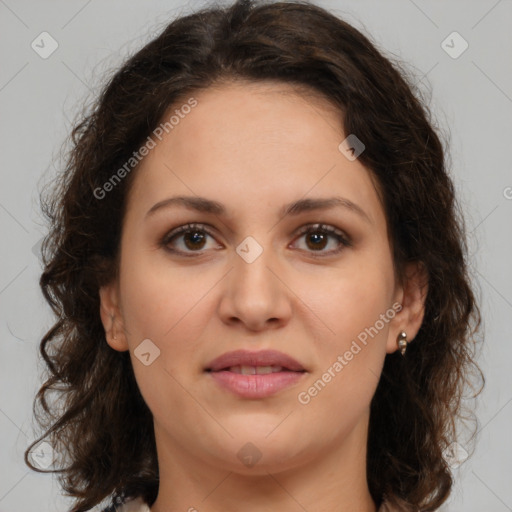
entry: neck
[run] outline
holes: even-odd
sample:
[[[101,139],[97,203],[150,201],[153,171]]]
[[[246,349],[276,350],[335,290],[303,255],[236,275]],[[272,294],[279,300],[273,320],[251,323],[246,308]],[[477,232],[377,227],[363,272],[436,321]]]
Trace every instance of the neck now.
[[[362,420],[348,435],[344,432],[343,439],[333,439],[330,444],[323,441],[318,445],[325,447],[323,453],[317,452],[313,459],[296,461],[286,466],[278,464],[269,467],[259,463],[243,474],[219,461],[208,458],[208,453],[198,457],[184,451],[175,441],[168,438],[163,430],[155,422],[155,432],[160,472],[160,485],[157,499],[151,508],[151,512],[169,512],[179,511],[198,512],[205,510],[212,512],[239,512],[242,503],[245,512],[257,512],[278,510],[282,512],[295,512],[299,510],[341,512],[376,512],[377,508],[369,492],[366,476],[366,451],[368,416],[364,416]]]

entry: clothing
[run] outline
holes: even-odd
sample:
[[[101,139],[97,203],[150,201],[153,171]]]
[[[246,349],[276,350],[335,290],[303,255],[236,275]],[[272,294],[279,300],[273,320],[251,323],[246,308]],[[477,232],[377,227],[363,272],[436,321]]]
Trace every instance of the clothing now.
[[[112,506],[106,509],[101,512],[150,512],[150,507],[140,498],[136,498],[138,499],[131,500],[122,505]]]
[[[136,500],[132,500],[121,506],[119,506],[111,512],[151,512],[150,509],[140,498]],[[384,502],[379,508],[377,512],[393,512]],[[109,510],[103,512],[110,512]]]

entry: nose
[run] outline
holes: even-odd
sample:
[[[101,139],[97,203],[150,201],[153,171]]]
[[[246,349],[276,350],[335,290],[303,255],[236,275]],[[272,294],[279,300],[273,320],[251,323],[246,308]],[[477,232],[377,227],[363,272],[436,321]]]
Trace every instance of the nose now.
[[[282,327],[288,323],[292,313],[292,293],[285,283],[284,276],[276,259],[271,255],[271,249],[265,249],[255,261],[249,262],[236,254],[234,256],[234,266],[223,281],[222,296],[219,303],[218,313],[223,322],[231,326],[239,326],[251,331],[261,331],[266,329]]]

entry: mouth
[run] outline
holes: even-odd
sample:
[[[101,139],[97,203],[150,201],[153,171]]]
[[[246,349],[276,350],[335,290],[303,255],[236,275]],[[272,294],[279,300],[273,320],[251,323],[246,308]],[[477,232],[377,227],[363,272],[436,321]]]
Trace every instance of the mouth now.
[[[205,368],[205,372],[211,376],[212,380],[224,390],[234,394],[242,398],[259,399],[273,395],[284,389],[297,384],[308,372],[302,365],[288,355],[275,351],[268,351],[252,352],[240,350],[224,354],[213,361]]]
[[[265,375],[274,373],[285,372],[293,372],[291,371],[305,372],[305,370],[293,370],[280,366],[242,366],[233,366],[221,369],[216,371],[228,371],[236,374],[247,375]],[[209,371],[213,371],[215,370],[206,370]]]
[[[228,352],[216,358],[206,366],[205,371],[209,372],[228,371],[239,374],[248,375],[277,373],[285,371],[302,372],[307,371],[299,362],[290,356],[281,352],[273,350],[252,351],[242,350],[235,350],[237,351]]]

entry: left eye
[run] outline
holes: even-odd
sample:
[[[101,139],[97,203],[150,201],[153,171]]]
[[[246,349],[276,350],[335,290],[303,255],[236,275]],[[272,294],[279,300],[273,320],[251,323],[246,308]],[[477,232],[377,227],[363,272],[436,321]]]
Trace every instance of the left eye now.
[[[299,239],[305,236],[305,241],[307,248],[302,250],[310,250],[314,252],[321,252],[321,254],[333,254],[339,252],[343,247],[347,247],[351,245],[350,241],[344,233],[333,227],[320,224],[305,226],[299,233]],[[334,242],[334,248],[330,250],[324,251],[324,250],[329,244],[330,240]]]
[[[305,239],[306,249],[299,247],[300,250],[319,253],[319,256],[324,255],[334,254],[351,245],[351,243],[347,236],[341,231],[333,227],[316,223],[315,225],[308,225],[300,229],[296,240]],[[207,244],[207,238],[215,239],[203,225],[188,224],[177,228],[166,235],[162,241],[162,245],[171,252],[184,254],[197,252],[208,249]],[[335,247],[325,251],[331,241]],[[219,248],[218,243],[211,248]]]

